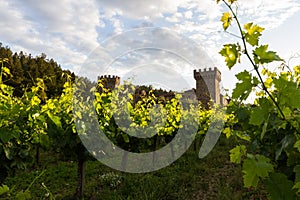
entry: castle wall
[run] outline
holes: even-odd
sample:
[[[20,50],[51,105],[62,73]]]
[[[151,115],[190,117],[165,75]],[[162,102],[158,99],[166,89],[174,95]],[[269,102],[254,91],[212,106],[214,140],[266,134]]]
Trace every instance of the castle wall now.
[[[227,102],[220,92],[221,73],[216,67],[214,68],[206,68],[202,70],[200,68],[197,72],[197,70],[194,70],[194,78],[196,81],[196,87],[195,91],[198,102],[199,101],[202,103],[204,107],[208,106],[211,100],[215,103],[223,105]],[[98,76],[98,80],[101,80],[105,88],[112,90],[119,86],[120,82],[120,77],[116,76],[106,75],[102,76]],[[193,90],[185,92],[184,95],[187,99],[193,99],[192,95],[191,97]]]
[[[204,79],[200,74],[200,73],[195,70],[194,71],[194,77],[196,81],[196,94],[198,101],[199,101],[206,107],[208,106],[210,99],[210,93],[207,85]]]

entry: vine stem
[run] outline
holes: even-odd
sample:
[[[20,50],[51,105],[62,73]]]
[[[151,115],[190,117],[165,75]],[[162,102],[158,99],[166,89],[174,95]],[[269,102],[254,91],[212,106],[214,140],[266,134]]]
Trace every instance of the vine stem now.
[[[275,99],[270,93],[265,85],[261,75],[258,69],[258,66],[256,65],[251,57],[248,52],[246,43],[244,34],[243,33],[241,25],[237,17],[237,16],[233,10],[230,4],[229,4],[224,0],[222,0],[225,4],[230,10],[238,26],[239,31],[241,35],[241,37],[243,44],[244,48],[244,52],[254,68],[258,76],[263,89],[268,95],[275,105],[284,119],[285,119],[285,116],[278,103]]]
[[[34,178],[34,179],[27,188],[26,190],[29,190],[35,182],[35,181],[41,177],[45,172],[45,170],[43,170],[38,176]]]

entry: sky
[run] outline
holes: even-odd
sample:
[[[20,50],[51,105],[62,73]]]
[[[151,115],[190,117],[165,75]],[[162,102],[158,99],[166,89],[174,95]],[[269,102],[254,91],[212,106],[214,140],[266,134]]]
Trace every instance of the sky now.
[[[240,40],[223,31],[220,19],[223,12],[227,11],[223,4],[218,4],[213,0],[93,0],[85,1],[63,0],[42,1],[38,0],[0,0],[0,41],[5,46],[9,46],[14,53],[21,51],[30,53],[34,56],[43,53],[57,61],[64,69],[69,69],[80,75],[91,76],[95,78],[99,75],[106,74],[119,75],[123,80],[130,78],[138,83],[147,83],[170,89],[188,89],[196,86],[193,77],[193,70],[211,67],[218,67],[222,74],[222,86],[230,91],[235,86],[236,80],[234,74],[240,71],[251,69],[246,60],[242,60],[243,64],[228,70],[222,57],[218,53],[224,44]],[[292,66],[300,62],[299,56],[300,52],[300,25],[300,0],[238,0],[238,15],[242,23],[253,22],[266,28],[261,39],[261,44],[269,43],[269,49],[275,51]],[[228,31],[234,33],[236,29],[232,28]]]

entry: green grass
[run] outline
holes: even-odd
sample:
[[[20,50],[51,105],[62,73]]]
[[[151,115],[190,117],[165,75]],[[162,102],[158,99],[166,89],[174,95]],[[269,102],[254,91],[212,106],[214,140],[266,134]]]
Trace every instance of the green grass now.
[[[228,151],[232,146],[232,142],[222,138],[210,154],[203,159],[198,159],[198,151],[195,151],[191,148],[179,159],[169,166],[160,170],[154,172],[141,174],[134,174],[124,173],[110,169],[97,161],[88,161],[86,165],[85,194],[85,199],[124,200],[148,200],[203,199],[266,199],[264,190],[250,190],[243,188],[242,175],[240,167],[229,162],[229,156]],[[75,162],[61,160],[49,153],[44,153],[42,162],[44,166],[37,169],[32,169],[24,171],[20,171],[13,177],[9,177],[3,182],[15,191],[25,190],[32,181],[44,170],[45,170],[41,177],[36,180],[30,189],[31,195],[34,199],[49,199],[49,190],[56,199],[71,199],[75,191],[76,185],[77,166]]]

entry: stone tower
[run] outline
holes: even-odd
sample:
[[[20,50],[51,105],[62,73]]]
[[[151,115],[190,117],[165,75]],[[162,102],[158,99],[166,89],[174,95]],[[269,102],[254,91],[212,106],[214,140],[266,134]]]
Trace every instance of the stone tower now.
[[[213,69],[210,68],[208,69],[205,68],[204,70],[199,69],[199,71],[194,70],[194,77],[196,80],[196,94],[198,98],[198,100],[205,104],[211,99],[212,99],[214,103],[219,104],[223,104],[221,97],[220,90],[221,73],[216,67]]]
[[[108,90],[112,90],[119,86],[120,82],[120,77],[116,76],[112,75],[114,76],[108,75],[109,76],[105,75],[103,76],[98,76],[98,80],[101,80],[104,87],[105,88],[110,89]]]

